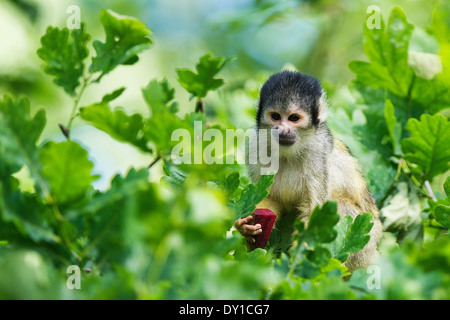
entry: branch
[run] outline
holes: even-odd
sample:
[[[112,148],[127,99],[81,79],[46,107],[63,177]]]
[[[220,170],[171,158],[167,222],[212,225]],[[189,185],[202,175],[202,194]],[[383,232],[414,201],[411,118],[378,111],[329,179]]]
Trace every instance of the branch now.
[[[159,154],[150,164],[148,167],[148,169],[150,169],[162,158]]]
[[[91,83],[90,81],[92,77],[92,74],[88,75],[90,76],[84,78],[82,86],[77,96],[75,97],[71,115],[67,126],[65,127],[60,124],[59,126],[65,136],[66,136],[67,140],[70,140],[70,133],[72,124],[77,115],[77,114],[79,103],[83,94],[85,90]]]

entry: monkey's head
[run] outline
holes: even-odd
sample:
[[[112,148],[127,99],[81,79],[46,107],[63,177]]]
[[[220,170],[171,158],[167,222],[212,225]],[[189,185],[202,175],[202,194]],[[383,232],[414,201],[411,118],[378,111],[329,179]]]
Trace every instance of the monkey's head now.
[[[257,126],[261,129],[277,129],[279,136],[279,146],[291,149],[292,146],[301,144],[303,139],[315,132],[320,123],[325,121],[325,96],[319,81],[314,77],[298,72],[286,71],[282,71],[271,76],[261,88],[257,116]]]

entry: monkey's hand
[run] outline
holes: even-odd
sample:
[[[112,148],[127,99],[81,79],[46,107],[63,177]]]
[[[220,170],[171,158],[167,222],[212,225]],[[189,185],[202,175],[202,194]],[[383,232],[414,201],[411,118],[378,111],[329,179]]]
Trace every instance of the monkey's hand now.
[[[256,240],[252,237],[262,233],[262,229],[260,224],[253,225],[248,223],[253,220],[253,216],[249,214],[249,216],[236,220],[234,224],[235,228],[239,231],[239,233],[245,237],[249,243],[254,243],[255,241]]]

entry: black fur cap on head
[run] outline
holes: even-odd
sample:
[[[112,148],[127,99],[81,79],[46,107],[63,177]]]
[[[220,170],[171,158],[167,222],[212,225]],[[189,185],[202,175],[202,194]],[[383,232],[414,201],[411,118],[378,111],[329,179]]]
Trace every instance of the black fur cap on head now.
[[[264,84],[261,89],[256,120],[259,127],[263,111],[270,107],[281,110],[287,110],[290,104],[292,103],[302,108],[311,115],[313,125],[316,126],[319,124],[318,114],[319,116],[319,102],[323,92],[320,82],[315,78],[309,75],[300,72],[286,71],[282,71],[271,76]]]

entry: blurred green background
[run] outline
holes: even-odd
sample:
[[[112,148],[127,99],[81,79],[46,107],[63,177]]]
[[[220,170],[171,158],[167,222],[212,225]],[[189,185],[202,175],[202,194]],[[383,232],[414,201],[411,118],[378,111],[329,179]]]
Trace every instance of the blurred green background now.
[[[89,87],[80,104],[101,100],[102,95],[124,85],[128,88],[116,103],[129,111],[148,112],[141,95],[141,90],[150,79],[166,77],[175,88],[182,113],[193,109],[193,102],[177,82],[175,68],[180,67],[192,68],[200,56],[207,52],[213,52],[216,56],[237,57],[221,74],[227,84],[218,92],[206,97],[207,112],[214,112],[216,116],[224,112],[232,125],[245,128],[252,125],[258,89],[268,75],[289,65],[319,78],[328,92],[331,108],[351,106],[353,102],[347,88],[349,81],[354,78],[348,67],[349,61],[357,59],[364,60],[362,45],[362,32],[368,6],[377,5],[386,19],[393,7],[399,5],[405,10],[409,20],[416,26],[413,37],[420,40],[425,28],[430,25],[434,8],[438,1],[423,0],[403,1],[347,0],[342,1],[262,0],[131,0],[125,1],[75,0],[1,0],[0,5],[0,95],[8,92],[29,96],[34,111],[43,107],[47,110],[48,122],[42,139],[64,140],[57,123],[66,123],[71,111],[72,100],[53,84],[51,78],[41,71],[42,62],[35,53],[40,46],[39,40],[48,25],[64,27],[70,15],[67,10],[71,4],[81,8],[81,20],[87,23],[87,30],[94,39],[104,39],[104,34],[98,19],[100,9],[111,9],[121,14],[139,17],[153,32],[154,45],[152,49],[145,52],[137,65],[123,67],[106,76],[102,83]],[[114,141],[107,135],[77,119],[74,124],[73,137],[87,148],[96,165],[95,171],[103,177],[94,184],[99,189],[106,188],[112,175],[118,171],[124,173],[132,165],[139,167],[149,163],[149,159],[131,147]],[[160,179],[154,175],[155,182]]]

